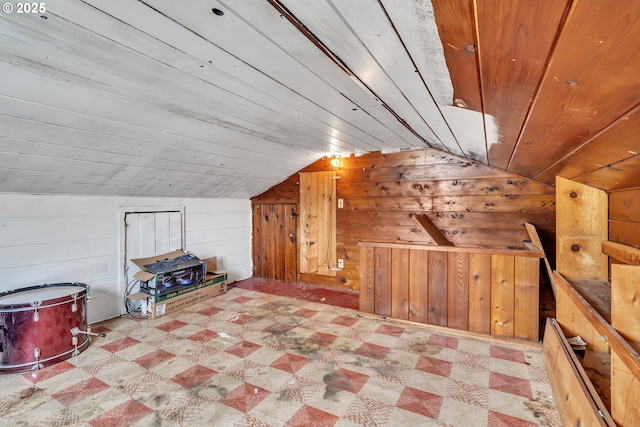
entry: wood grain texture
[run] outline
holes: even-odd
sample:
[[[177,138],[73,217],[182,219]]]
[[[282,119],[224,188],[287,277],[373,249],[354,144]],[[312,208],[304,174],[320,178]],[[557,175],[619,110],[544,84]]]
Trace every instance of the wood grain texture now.
[[[609,220],[632,222],[640,223],[640,189],[629,189],[631,190],[620,191],[609,193]]]
[[[360,266],[359,270],[361,287],[359,293],[359,310],[367,313],[375,313],[375,262],[374,253],[375,249],[371,247],[363,247],[360,248]]]
[[[392,288],[391,290],[392,277],[391,248],[376,248],[374,252],[374,293],[375,297],[374,308],[374,313],[390,317],[392,308]]]
[[[315,274],[327,276],[336,276],[337,261],[336,256],[336,222],[335,217],[336,205],[335,190],[336,186],[333,171],[325,171],[323,172],[310,172],[300,173],[300,243],[299,248],[300,252],[299,265],[300,273]]]
[[[598,352],[608,352],[610,347],[636,377],[640,378],[640,354],[595,310],[589,304],[566,280],[560,273],[554,271],[554,278],[557,282],[557,289],[562,289],[562,294],[558,293],[557,307],[562,305],[562,309],[557,311],[558,317],[558,322],[568,336],[581,335]],[[559,301],[562,295],[563,302]],[[564,317],[561,322],[561,315]]]
[[[609,240],[632,247],[637,249],[640,248],[640,222],[630,222],[609,220]]]
[[[608,198],[604,191],[557,176],[556,181],[556,211],[557,217],[556,224],[558,236],[556,251],[557,270],[568,277],[607,280],[608,276],[607,257],[601,251],[602,242],[608,240]]]
[[[553,277],[553,270],[550,263],[544,247],[537,230],[535,225],[529,223],[525,223],[525,227],[532,243],[537,249],[543,252],[545,258],[543,258],[547,274],[547,276],[553,292],[555,293],[555,285],[552,279]]]
[[[447,269],[448,273],[447,284],[447,326],[458,329],[469,330],[469,286],[468,282],[469,270],[469,253],[448,253],[448,264]]]
[[[299,177],[300,183],[300,221],[299,225],[300,229],[299,236],[299,269],[300,273],[312,273],[317,274],[318,270],[317,237],[317,201],[318,177],[317,173],[301,173]]]
[[[422,227],[426,232],[431,239],[438,245],[445,246],[455,246],[430,219],[427,215],[423,214],[421,215],[416,215],[415,218]]]
[[[607,241],[602,243],[602,252],[607,255],[625,263],[631,265],[640,265],[640,250],[629,246],[609,241]]]
[[[262,212],[263,204],[254,204],[252,207],[252,254],[253,274],[257,277],[263,277],[263,268],[262,259],[263,255],[262,240],[263,242],[262,233]]]
[[[429,284],[428,293],[428,323],[443,326],[447,326],[448,314],[448,296],[447,292],[448,284],[448,254],[444,252],[430,252],[429,257],[428,280]]]
[[[551,258],[555,253],[555,199],[553,187],[538,183],[437,150],[427,149],[393,153],[373,153],[343,158],[341,167],[336,170],[336,198],[343,199],[344,207],[336,210],[336,257],[345,260],[345,268],[334,276],[312,278],[307,274],[300,275],[307,283],[358,291],[359,283],[359,241],[370,240],[373,234],[380,242],[400,242],[422,244],[435,243],[415,220],[414,216],[424,214],[456,245],[497,249],[523,248],[522,241],[529,238],[522,224],[529,222],[536,225]],[[298,174],[265,193],[264,200],[274,200],[300,191]],[[302,172],[319,172],[332,170],[326,157],[304,168]],[[301,215],[299,240],[304,239],[304,229]],[[254,198],[254,203],[264,198],[260,195]]]
[[[622,265],[611,265],[611,325],[626,341],[640,343],[640,266]]]
[[[297,244],[298,228],[297,214],[298,208],[297,204],[289,203],[284,205],[284,215],[283,213],[285,248],[284,254],[285,260],[284,264],[285,268],[285,275],[283,280],[290,283],[298,283],[298,248]]]
[[[635,41],[640,37],[640,4],[634,1],[579,0],[573,2],[550,60],[549,65],[518,143],[515,154],[507,170],[529,177],[535,176],[564,154],[626,113],[635,106],[640,95],[640,84],[631,80],[638,72],[637,61],[640,57]],[[604,78],[604,75],[615,75],[615,78]],[[545,152],[544,157],[535,153]],[[607,96],[615,92],[617,96]]]
[[[476,9],[481,84],[484,111],[490,118],[498,118],[499,134],[489,147],[489,164],[503,169],[507,168],[530,106],[531,100],[537,90],[567,6],[568,1],[546,0],[520,0],[514,1],[482,0],[474,2]]]
[[[458,195],[476,195],[480,194],[493,195],[532,194],[553,194],[553,189],[546,185],[521,179],[509,178],[481,178],[428,180],[424,179],[403,178],[388,176],[386,181],[350,182],[346,180],[341,183],[338,196],[343,197],[356,197],[363,194],[376,197],[436,196],[441,194]],[[390,176],[394,170],[389,170]]]
[[[297,283],[297,258],[298,252],[296,242],[297,229],[296,218],[291,216],[291,212],[297,209],[296,205],[280,203],[275,204],[265,203],[253,204],[253,229],[252,248],[253,272],[254,276],[273,280],[286,281],[292,283]]]
[[[609,345],[601,338],[603,335],[601,326],[607,323],[571,285],[560,273],[554,271],[554,280],[556,284],[556,317],[559,324],[568,337],[581,336],[586,342],[590,344],[590,349],[600,352],[608,352]],[[602,325],[597,321],[602,318]]]
[[[477,65],[476,48],[476,38],[474,26],[473,6],[471,0],[457,0],[453,1],[443,0],[434,0],[432,2],[438,28],[443,45],[446,63],[449,69],[454,90],[454,99],[461,99],[467,107],[475,111],[482,111]]]
[[[539,281],[540,261],[533,258],[516,257],[514,264],[514,328],[513,337],[533,341],[538,339],[539,327],[539,294],[540,288]]]
[[[514,337],[514,324],[515,320],[514,313],[515,301],[514,303],[515,291],[515,257],[511,256],[493,255],[491,257],[491,334],[510,337]]]
[[[274,256],[275,250],[274,246],[275,242],[275,232],[274,209],[274,205],[266,205],[262,211],[262,219],[263,241],[262,247],[263,261],[263,271],[264,277],[275,278],[275,261]]]
[[[489,334],[491,333],[491,254],[469,253],[469,330],[475,332]]]
[[[422,251],[410,250],[409,253],[409,303],[409,320],[421,323],[428,323],[428,315],[429,303],[428,294],[429,284],[428,280],[429,276],[429,251]]]
[[[594,136],[583,143],[563,158],[558,160],[551,166],[534,178],[543,182],[552,183],[557,175],[570,179],[578,179],[589,185],[600,188],[588,178],[590,172],[600,171],[605,172],[610,170],[610,166],[632,157],[640,151],[640,106],[636,106],[627,114],[623,115]]]
[[[553,319],[548,319],[545,328],[543,351],[543,359],[554,393],[563,425],[570,426],[615,426],[603,402],[595,394],[593,398],[585,382],[588,377],[570,347],[561,329],[555,324]],[[605,415],[605,420],[600,416],[599,410]]]
[[[523,251],[510,251],[511,255],[492,255],[488,249],[442,247],[422,245],[406,245],[375,243],[360,243],[360,275],[362,287],[360,293],[361,309],[373,314],[478,333],[534,341],[538,341],[539,271],[540,254],[534,257],[518,256]]]
[[[286,224],[286,217],[287,213],[285,204],[274,205],[273,216],[274,237],[273,250],[274,274],[274,278],[279,281],[283,281],[287,278],[286,267],[286,259],[285,255],[288,247],[288,238]]]
[[[612,367],[611,380],[612,405],[611,410],[611,415],[614,421],[620,426],[633,426],[637,424],[640,419],[640,406],[636,403],[640,401],[640,377],[632,373],[614,350],[611,355],[611,363]]]
[[[409,249],[391,249],[391,316],[395,318],[409,320],[409,301],[410,297],[409,274]]]
[[[321,275],[335,276],[337,267],[336,250],[336,191],[335,172],[329,171],[327,172],[318,172],[318,200],[317,205],[318,209],[317,214],[317,243],[316,247],[318,259],[318,269],[317,273]]]
[[[614,191],[627,189],[636,187],[640,187],[640,178],[636,172],[640,166],[640,155],[634,155],[618,162],[611,164],[590,172],[578,176],[574,179],[587,183],[592,186],[607,191]]]

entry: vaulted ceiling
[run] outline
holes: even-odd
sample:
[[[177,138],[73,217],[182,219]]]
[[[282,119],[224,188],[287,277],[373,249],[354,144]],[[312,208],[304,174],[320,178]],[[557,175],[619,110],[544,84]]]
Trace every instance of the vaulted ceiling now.
[[[58,0],[41,3],[37,11],[14,3],[0,15],[0,192],[199,197],[252,197],[323,156],[432,147],[546,183],[553,183],[556,174],[610,191],[640,185],[640,48],[640,1],[634,0],[171,0]]]

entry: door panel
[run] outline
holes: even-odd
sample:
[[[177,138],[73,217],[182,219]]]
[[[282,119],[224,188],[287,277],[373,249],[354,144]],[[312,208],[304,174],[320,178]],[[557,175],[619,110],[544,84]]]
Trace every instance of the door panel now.
[[[253,241],[252,245],[254,268],[254,277],[259,277],[267,279],[297,283],[297,204],[253,204]]]

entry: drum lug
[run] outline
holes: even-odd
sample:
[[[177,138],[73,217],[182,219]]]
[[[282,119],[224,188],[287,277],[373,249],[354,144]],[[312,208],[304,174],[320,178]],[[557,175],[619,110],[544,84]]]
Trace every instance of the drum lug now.
[[[34,351],[35,360],[35,364],[32,369],[33,370],[40,370],[38,369],[45,367],[39,362],[40,354],[40,350],[39,348],[35,348]]]
[[[76,312],[77,310],[77,293],[75,293],[72,295],[73,299],[73,305],[72,303],[71,308],[72,312]]]
[[[73,355],[74,357],[78,356],[79,353],[78,348],[78,337],[74,335],[72,338],[72,344],[74,347]]]
[[[31,303],[31,306],[35,308],[35,310],[33,316],[33,320],[34,322],[38,322],[40,318],[39,312],[38,311],[38,307],[43,303],[40,301],[35,301]],[[38,351],[39,353],[39,349],[37,349]]]

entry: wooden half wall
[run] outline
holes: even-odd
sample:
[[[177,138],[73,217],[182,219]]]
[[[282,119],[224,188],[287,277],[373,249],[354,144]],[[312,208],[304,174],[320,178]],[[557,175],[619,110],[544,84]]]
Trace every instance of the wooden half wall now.
[[[372,314],[486,334],[535,341],[539,340],[539,274],[542,251],[506,250],[441,246],[392,244],[361,242],[361,267],[360,310]]]
[[[555,192],[553,186],[546,185],[433,149],[384,153],[378,152],[343,158],[339,168],[332,168],[328,158],[321,159],[299,172],[336,171],[336,196],[343,206],[336,209],[336,257],[344,261],[344,267],[335,277],[312,274],[299,274],[299,282],[359,291],[359,241],[373,241],[390,243],[435,244],[416,219],[418,215],[425,214],[455,246],[483,247],[500,249],[523,248],[523,240],[529,239],[523,223],[529,222],[536,226],[550,259],[554,259],[555,239]],[[286,180],[252,199],[252,204],[275,203],[300,203],[300,175],[296,173]]]

